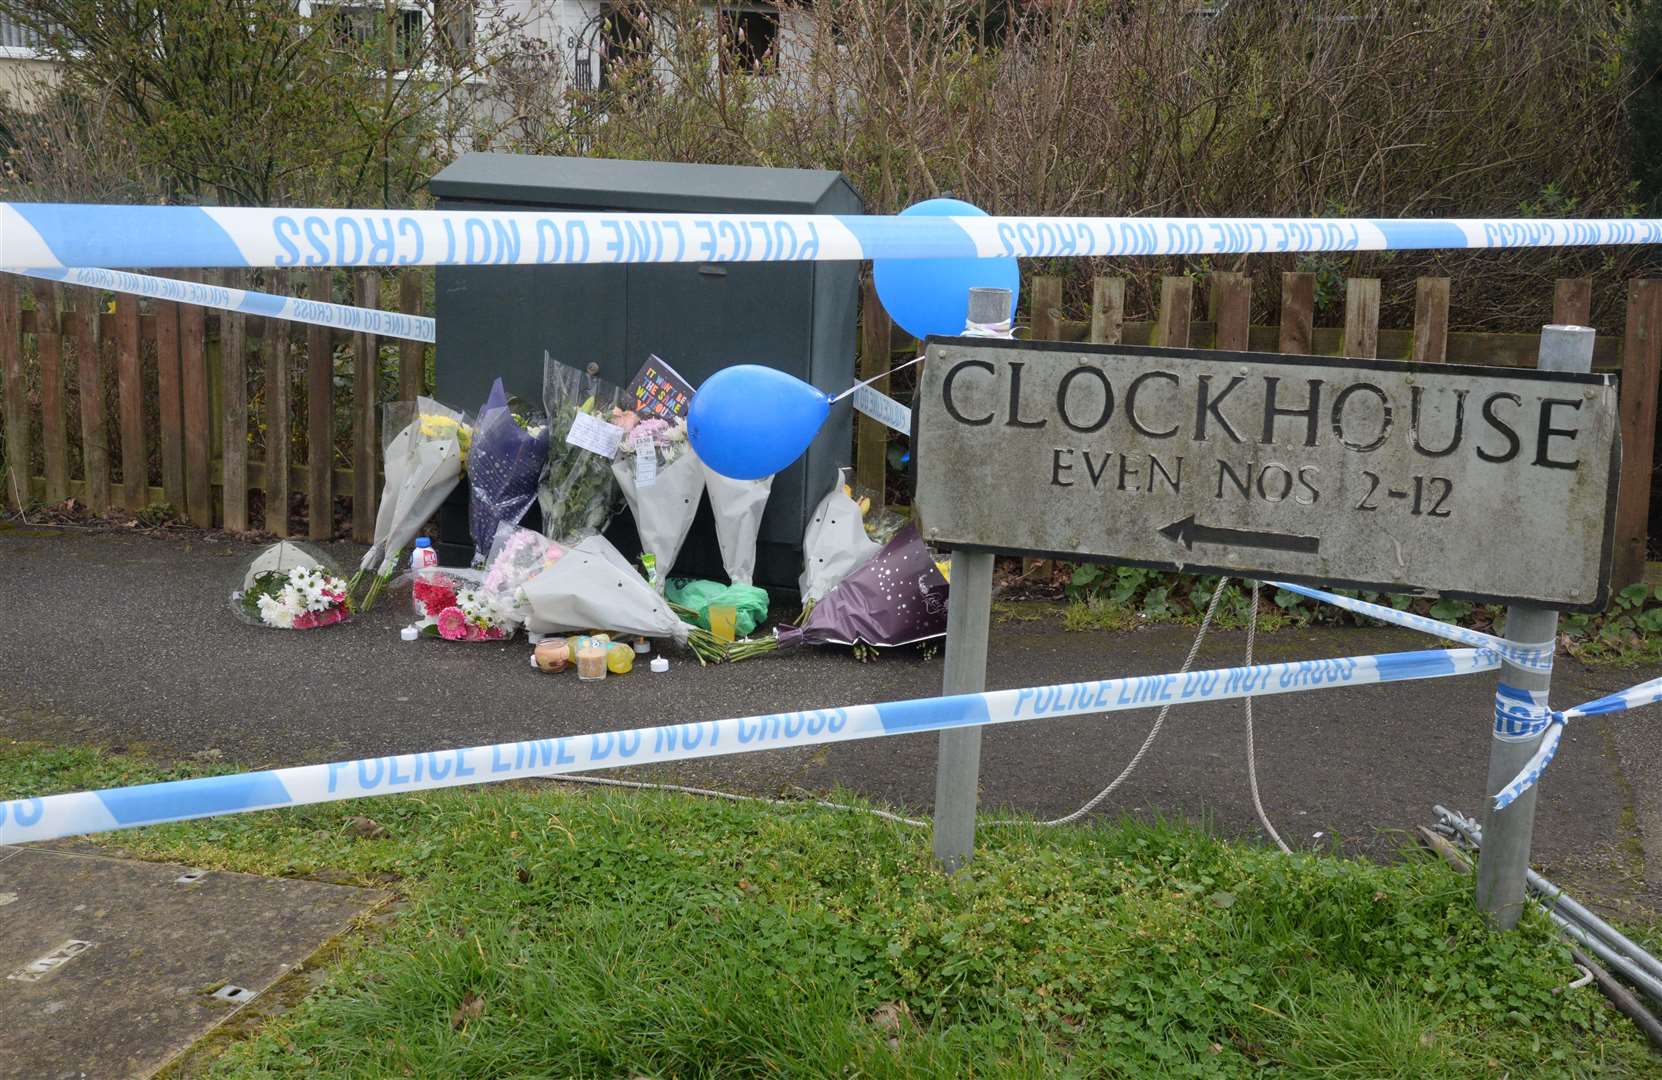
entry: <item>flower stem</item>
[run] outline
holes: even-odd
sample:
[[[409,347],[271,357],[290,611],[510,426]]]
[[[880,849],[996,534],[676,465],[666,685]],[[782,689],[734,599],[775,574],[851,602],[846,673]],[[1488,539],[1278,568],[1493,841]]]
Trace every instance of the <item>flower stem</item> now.
[[[391,575],[376,575],[363,599],[359,610],[366,612],[373,606]]]

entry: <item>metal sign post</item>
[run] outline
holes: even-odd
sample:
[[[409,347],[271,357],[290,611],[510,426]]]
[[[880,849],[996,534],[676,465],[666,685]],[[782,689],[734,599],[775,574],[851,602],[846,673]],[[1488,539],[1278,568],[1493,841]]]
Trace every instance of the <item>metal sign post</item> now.
[[[1476,902],[1494,927],[1504,930],[1515,928],[1522,913],[1538,788],[1537,782],[1503,810],[1487,809],[1476,886]],[[1496,712],[1485,792],[1494,795],[1517,774],[1534,754],[1544,736],[1546,723],[1538,711],[1547,707],[1551,672],[1524,668],[1504,661],[1498,679]],[[1590,372],[1596,331],[1585,327],[1547,326],[1542,329],[1538,370],[1562,372]],[[1509,608],[1504,633],[1509,640],[1529,644],[1551,642],[1556,637],[1557,612],[1533,605],[1515,604]],[[1510,701],[1515,712],[1509,715],[1501,703]]]
[[[993,553],[958,551],[951,554],[950,595],[943,681],[943,694],[977,692],[984,689],[992,593]],[[949,874],[968,863],[973,852],[978,795],[981,730],[978,726],[944,730],[939,734],[933,844],[934,855]],[[1013,295],[1006,289],[976,288],[970,289],[967,331],[1007,337]]]

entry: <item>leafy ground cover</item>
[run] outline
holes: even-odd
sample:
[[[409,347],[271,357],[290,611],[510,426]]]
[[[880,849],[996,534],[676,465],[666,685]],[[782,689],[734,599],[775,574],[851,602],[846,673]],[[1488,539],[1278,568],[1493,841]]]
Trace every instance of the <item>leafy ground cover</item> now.
[[[1157,622],[1198,622],[1219,579],[1136,568],[1084,563],[1058,565],[1058,589],[1067,603],[1062,613],[1064,627],[1071,630],[1122,630]],[[1560,619],[1560,646],[1571,655],[1591,663],[1625,666],[1662,660],[1662,586],[1638,582],[1614,593],[1605,611],[1597,614],[1567,614]],[[1451,599],[1341,590],[1336,592],[1487,632],[1497,632],[1504,621],[1504,607]],[[1292,625],[1368,623],[1372,621],[1286,590],[1262,588],[1257,613],[1260,629],[1273,630]],[[1253,613],[1249,583],[1234,579],[1226,585],[1216,618],[1219,626],[1244,626]]]

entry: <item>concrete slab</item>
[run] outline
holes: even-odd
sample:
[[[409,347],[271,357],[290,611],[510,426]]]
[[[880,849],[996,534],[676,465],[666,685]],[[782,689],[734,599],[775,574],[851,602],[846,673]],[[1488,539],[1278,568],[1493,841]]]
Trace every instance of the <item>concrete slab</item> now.
[[[0,1080],[76,1077],[147,1077],[264,991],[382,897],[375,890],[215,871],[198,876],[183,865],[139,862],[55,850],[0,848],[0,900],[11,897],[0,913]]]

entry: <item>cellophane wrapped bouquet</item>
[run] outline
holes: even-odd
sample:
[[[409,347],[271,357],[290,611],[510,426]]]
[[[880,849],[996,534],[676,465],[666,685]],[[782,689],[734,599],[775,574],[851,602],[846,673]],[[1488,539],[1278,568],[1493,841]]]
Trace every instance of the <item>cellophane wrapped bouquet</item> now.
[[[736,586],[752,586],[756,560],[756,545],[761,522],[773,481],[772,475],[756,480],[739,480],[724,476],[701,464],[706,489],[713,512],[722,560],[730,582]]]
[[[267,548],[254,559],[244,576],[240,589],[231,594],[232,610],[238,617],[251,624],[270,628],[299,630],[314,629],[346,621],[350,612],[346,580],[340,576],[334,564],[321,555],[289,541],[283,541]]]
[[[949,594],[948,578],[922,538],[916,524],[909,524],[896,533],[878,552],[831,587],[800,626],[776,626],[772,638],[732,643],[725,655],[731,661],[807,644],[839,644],[858,648],[903,646],[945,635]]]
[[[688,443],[685,423],[681,419],[641,418],[633,411],[625,411],[614,421],[626,431],[623,446],[611,468],[636,523],[651,584],[662,593],[701,502],[704,488],[703,467]]]
[[[800,622],[805,622],[816,603],[843,579],[877,554],[907,522],[899,514],[885,510],[872,511],[873,500],[869,493],[857,491],[847,483],[846,470],[840,470],[836,482],[816,508],[805,531],[803,544],[804,562],[799,587],[803,610]]]
[[[535,500],[548,453],[548,427],[539,418],[516,413],[509,404],[501,379],[497,379],[475,420],[467,456],[467,474],[470,498],[470,529],[475,546],[475,566],[484,566],[501,525],[516,526]]]
[[[434,567],[410,572],[411,596],[417,618],[414,624],[422,636],[451,641],[501,641],[511,637],[517,627],[511,612],[504,610],[498,597],[483,586],[483,573],[477,570]]]
[[[368,610],[397,571],[405,550],[461,479],[472,433],[463,414],[424,396],[413,402],[398,402],[385,405],[383,418],[385,482],[378,510],[373,543],[349,584],[349,593],[355,593],[365,575],[374,574],[374,579],[358,607]]]
[[[612,421],[621,415],[622,390],[615,385],[545,356],[543,395],[548,424],[548,453],[537,490],[545,535],[566,545],[602,531],[613,517],[618,499],[618,484],[611,467],[624,433]]]
[[[689,626],[671,610],[668,604],[603,536],[593,535],[566,549],[553,565],[529,578],[523,587],[530,611],[524,627],[534,634],[562,634],[595,628],[652,638],[667,638],[690,647],[701,663],[722,658],[723,648],[708,631]]]
[[[523,625],[530,613],[530,605],[524,587],[533,577],[554,565],[565,553],[564,547],[533,530],[503,524],[499,528],[488,559],[481,587],[515,628]]]

